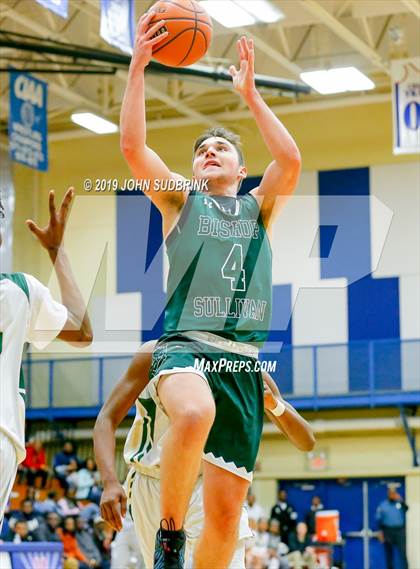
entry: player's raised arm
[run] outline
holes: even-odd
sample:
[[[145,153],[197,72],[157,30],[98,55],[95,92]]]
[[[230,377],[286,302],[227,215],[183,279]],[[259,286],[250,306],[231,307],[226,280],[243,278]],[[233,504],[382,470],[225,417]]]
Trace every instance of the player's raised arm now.
[[[154,180],[177,179],[184,179],[179,175],[171,172],[167,166],[155,152],[147,146],[146,135],[145,86],[145,69],[151,59],[153,46],[166,37],[167,31],[153,38],[163,24],[161,20],[149,28],[150,22],[153,18],[154,12],[149,12],[141,16],[137,27],[136,36],[132,59],[129,68],[127,84],[122,105],[120,120],[120,142],[121,150],[134,176],[138,179],[151,181],[153,187]],[[171,214],[174,209],[176,214],[185,202],[185,193],[178,191],[162,192],[152,190],[145,192],[159,209],[163,215]]]
[[[266,226],[270,225],[289,196],[293,193],[298,181],[301,165],[301,158],[297,145],[285,127],[264,101],[256,88],[254,78],[254,42],[243,37],[237,43],[240,62],[239,71],[232,65],[229,70],[233,80],[233,86],[248,106],[256,122],[258,128],[273,160],[266,169],[259,187],[250,192],[261,202],[261,212]]]
[[[95,457],[101,476],[104,488],[101,500],[101,515],[116,531],[120,531],[122,527],[121,516],[125,517],[126,507],[126,497],[123,489],[119,482],[115,469],[115,434],[116,430],[141,392],[147,385],[153,350],[156,342],[152,341],[144,344],[133,358],[127,371],[114,387],[104,404],[99,414],[94,427],[94,443]]]
[[[93,334],[86,306],[76,280],[72,271],[69,260],[63,246],[63,239],[69,210],[74,193],[73,188],[69,187],[57,212],[55,205],[55,197],[53,189],[49,194],[49,204],[50,218],[48,223],[44,228],[40,228],[34,221],[30,220],[25,221],[28,227],[48,253],[56,273],[60,289],[62,303],[67,309],[68,314],[67,321],[57,337],[70,344],[79,347],[81,343],[88,345],[92,342]]]
[[[264,405],[266,413],[269,418],[285,435],[295,447],[302,451],[308,452],[312,450],[316,441],[312,430],[309,424],[294,408],[291,404],[282,399],[280,392],[275,382],[268,373],[262,372],[264,383]],[[282,414],[278,417],[272,413],[273,410]]]

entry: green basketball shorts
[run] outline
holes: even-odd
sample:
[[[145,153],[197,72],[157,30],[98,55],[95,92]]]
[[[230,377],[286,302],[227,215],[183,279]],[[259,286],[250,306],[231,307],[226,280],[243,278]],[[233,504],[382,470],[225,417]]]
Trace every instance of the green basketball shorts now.
[[[220,341],[217,346],[194,339],[180,333],[172,333],[164,336],[160,339],[154,351],[150,373],[152,391],[157,404],[162,407],[157,394],[157,386],[159,379],[163,376],[184,372],[195,373],[207,382],[213,395],[216,406],[216,416],[204,449],[203,459],[250,481],[251,481],[262,432],[264,409],[263,382],[257,358],[223,349],[231,344],[240,345],[219,337]]]

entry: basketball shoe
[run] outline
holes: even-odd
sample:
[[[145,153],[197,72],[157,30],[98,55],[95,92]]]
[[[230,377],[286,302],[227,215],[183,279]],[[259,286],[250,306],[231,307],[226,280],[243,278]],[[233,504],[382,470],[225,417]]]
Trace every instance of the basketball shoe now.
[[[173,519],[168,520],[163,519],[160,524],[160,528],[156,534],[154,560],[154,569],[183,569],[184,565],[185,546],[186,542],[185,534],[183,529],[179,530],[175,530],[175,525]],[[167,526],[165,530],[163,526]]]

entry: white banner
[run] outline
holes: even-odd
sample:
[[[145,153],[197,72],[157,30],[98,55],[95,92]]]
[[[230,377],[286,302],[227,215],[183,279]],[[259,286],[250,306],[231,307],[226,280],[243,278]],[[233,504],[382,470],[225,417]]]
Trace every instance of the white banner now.
[[[101,10],[100,33],[101,37],[110,44],[131,55],[134,42],[134,9],[133,0],[101,0]]]
[[[393,61],[391,67],[391,71],[393,82],[393,112],[394,134],[394,154],[407,154],[420,152],[420,57],[410,59],[398,60]]]

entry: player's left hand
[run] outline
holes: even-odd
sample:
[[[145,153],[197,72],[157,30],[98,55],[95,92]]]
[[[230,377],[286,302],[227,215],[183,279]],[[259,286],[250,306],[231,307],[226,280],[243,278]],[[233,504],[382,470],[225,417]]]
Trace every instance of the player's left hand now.
[[[264,407],[266,410],[270,410],[274,409],[277,405],[277,400],[274,394],[267,383],[264,380]]]
[[[244,96],[251,94],[255,90],[254,67],[254,44],[252,39],[247,40],[243,35],[237,42],[237,46],[239,57],[239,71],[234,65],[230,65],[229,72],[232,77],[234,89]]]
[[[70,205],[72,201],[74,193],[74,190],[71,186],[67,191],[57,212],[55,202],[55,194],[53,189],[49,193],[49,208],[50,216],[48,224],[44,228],[40,228],[33,220],[27,220],[26,223],[31,232],[35,235],[42,246],[50,252],[57,252],[62,243],[68,214]]]

